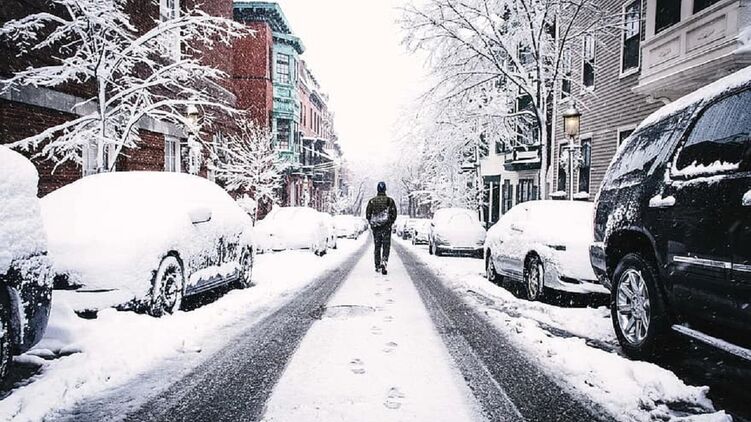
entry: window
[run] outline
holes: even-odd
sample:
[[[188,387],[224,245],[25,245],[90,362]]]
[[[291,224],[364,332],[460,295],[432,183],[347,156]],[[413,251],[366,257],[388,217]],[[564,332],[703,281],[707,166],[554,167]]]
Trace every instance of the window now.
[[[88,146],[83,148],[82,152],[83,162],[83,176],[86,176],[97,173],[97,153],[98,149],[96,143],[91,142]]]
[[[521,145],[534,145],[538,140],[538,134],[536,120],[533,116],[527,115],[516,116],[516,122],[517,142]],[[516,112],[524,111],[525,110],[531,111],[533,107],[532,97],[528,95],[521,95],[516,102]]]
[[[583,60],[582,83],[585,88],[590,88],[594,87],[595,69],[595,39],[593,34],[589,33],[584,35],[583,44]]]
[[[165,135],[164,154],[164,171],[169,172],[180,172],[180,154],[179,139],[173,136]]]
[[[719,0],[694,0],[694,8],[693,13],[697,13],[713,5],[714,4],[719,2]]]
[[[656,0],[655,19],[655,33],[658,33],[679,22],[681,17],[681,1],[675,0]]]
[[[178,18],[180,9],[179,0],[160,0],[159,4],[160,6],[160,22],[166,22]],[[171,31],[165,35],[167,42],[166,40],[167,53],[175,60],[179,60],[180,54],[181,41],[179,31]]]
[[[619,147],[634,131],[633,127],[632,129],[620,129],[618,130],[617,139],[617,146]]]
[[[624,28],[621,55],[621,73],[625,73],[639,68],[640,62],[641,15],[641,0],[636,0],[631,3],[627,3],[624,7]]]
[[[559,151],[558,158],[559,156],[558,165],[558,182],[557,180],[558,191],[567,192],[567,181],[568,177],[566,167],[567,169],[567,164],[563,158],[567,154],[568,146],[565,144],[559,146]]]
[[[565,98],[569,97],[571,93],[572,81],[572,55],[570,49],[567,48],[562,52],[561,63],[562,80],[561,85],[561,98]]]
[[[504,214],[512,208],[513,204],[513,187],[508,179],[504,181],[502,187],[502,213]]]
[[[291,84],[291,59],[289,55],[281,53],[277,53],[276,64],[276,78],[277,82],[285,84]]]
[[[534,179],[520,179],[517,190],[517,203],[521,203],[536,199],[536,188],[534,185]]]
[[[284,150],[289,150],[290,144],[291,124],[290,120],[284,119],[277,119],[277,144],[279,149]]]
[[[738,169],[744,157],[748,160],[751,149],[751,110],[748,106],[751,102],[751,90],[747,90],[728,97],[708,107],[698,119],[684,145],[679,151],[675,164],[676,174],[685,176],[714,174]]]
[[[579,168],[579,179],[578,192],[590,192],[590,181],[591,159],[591,139],[582,139],[581,144],[581,162]]]

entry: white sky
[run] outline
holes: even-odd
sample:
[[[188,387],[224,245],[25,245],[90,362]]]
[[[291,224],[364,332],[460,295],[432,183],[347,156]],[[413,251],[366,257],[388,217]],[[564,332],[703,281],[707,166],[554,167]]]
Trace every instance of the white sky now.
[[[381,162],[390,154],[395,123],[400,115],[423,90],[424,71],[420,57],[411,55],[401,43],[402,32],[396,20],[401,12],[395,9],[406,0],[278,0],[294,34],[301,38],[306,48],[303,57],[331,99],[329,107],[335,112],[335,127],[346,157],[354,161]]]

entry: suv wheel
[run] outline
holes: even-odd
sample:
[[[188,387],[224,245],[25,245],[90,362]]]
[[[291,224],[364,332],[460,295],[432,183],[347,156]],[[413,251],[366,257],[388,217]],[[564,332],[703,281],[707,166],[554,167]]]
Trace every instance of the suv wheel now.
[[[500,282],[500,277],[495,268],[491,255],[491,251],[489,250],[487,251],[486,266],[486,278],[492,283],[496,284]]]
[[[430,240],[429,243],[429,254],[432,255],[434,254],[434,246],[432,242]]]
[[[544,267],[542,262],[538,256],[532,255],[527,261],[524,271],[524,291],[528,300],[535,301],[542,298],[544,289]]]
[[[254,261],[253,250],[249,247],[244,249],[240,259],[241,275],[239,282],[239,287],[243,289],[252,287],[254,285],[252,279],[252,273]]]
[[[669,325],[665,307],[657,287],[657,272],[653,264],[646,260],[638,253],[629,253],[620,260],[614,273],[611,297],[611,312],[614,329],[620,344],[625,354],[634,358],[643,358],[654,354],[666,335]]]
[[[12,337],[10,328],[10,314],[11,316],[10,303],[5,292],[6,291],[0,291],[0,381],[4,380],[8,372],[12,359],[11,349],[12,345]]]

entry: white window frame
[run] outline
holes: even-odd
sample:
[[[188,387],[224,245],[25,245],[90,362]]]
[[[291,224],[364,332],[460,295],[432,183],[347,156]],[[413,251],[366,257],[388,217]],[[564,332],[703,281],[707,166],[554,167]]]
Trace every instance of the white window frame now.
[[[643,12],[643,5],[642,0],[627,0],[622,6],[622,18],[623,30],[620,37],[619,75],[619,79],[627,77],[639,72],[641,69],[641,60],[642,56],[641,51],[641,46],[642,42],[641,40],[643,27],[642,29],[641,23],[644,15]],[[639,30],[639,47],[638,62],[637,67],[631,68],[624,72],[623,69],[623,61],[625,45],[626,21],[626,8],[635,3],[640,3]]]
[[[97,143],[93,142],[89,144],[88,148],[82,148],[81,152],[82,166],[82,176],[86,176],[96,174],[96,157],[98,150]],[[105,145],[104,158],[108,167],[112,167],[112,171],[116,170],[113,165],[113,158],[110,153],[112,149],[112,145]]]
[[[582,38],[582,50],[581,81],[581,90],[588,92],[594,91],[596,84],[596,71],[595,67],[596,63],[596,36],[592,33],[585,33]],[[590,86],[586,86],[584,83],[585,65],[587,61],[587,55],[586,46],[588,37],[591,37],[592,41],[592,52],[593,74],[593,84]]]
[[[630,131],[634,132],[637,126],[636,124],[629,124],[631,125],[626,125],[618,127],[616,131],[616,149],[620,147],[621,143],[621,133],[623,132]]]
[[[174,136],[168,135],[164,135],[164,172],[172,172],[181,173],[181,150],[180,146],[181,144],[180,139]],[[168,154],[169,149],[168,144],[173,144],[174,146],[172,150],[174,154],[171,154],[171,157],[174,162],[173,164],[168,161],[170,157]]]
[[[160,22],[166,22],[178,18],[180,15],[180,0],[159,0],[159,16]],[[174,44],[169,47],[169,51],[166,52],[173,60],[178,61],[181,57],[181,38],[179,32],[173,41]]]

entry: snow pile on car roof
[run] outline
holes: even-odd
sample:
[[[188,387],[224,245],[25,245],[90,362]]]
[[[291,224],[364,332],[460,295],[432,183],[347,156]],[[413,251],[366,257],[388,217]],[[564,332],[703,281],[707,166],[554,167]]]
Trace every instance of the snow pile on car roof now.
[[[33,164],[20,154],[0,145],[0,246],[0,274],[5,274],[13,260],[29,256],[44,251],[46,242],[37,195],[38,174]]]
[[[49,238],[49,250],[57,271],[71,274],[75,281],[82,281],[87,288],[121,289],[138,295],[149,289],[153,270],[157,267],[162,256],[171,251],[178,251],[185,260],[201,252],[209,243],[211,247],[222,233],[241,233],[252,225],[250,218],[219,186],[205,179],[193,175],[162,172],[121,172],[88,176],[53,192],[41,199],[42,211]],[[211,221],[194,226],[189,215],[191,211],[207,208],[212,212]]]
[[[704,100],[713,98],[721,94],[726,91],[731,90],[751,81],[751,66],[720,79],[666,105],[656,111],[650,115],[640,124],[639,128],[650,125],[665,117],[673,114],[688,107],[693,104],[698,103]]]

